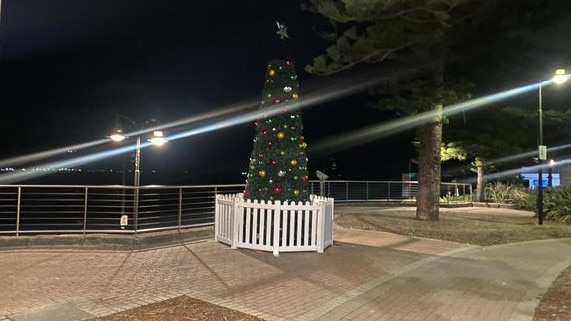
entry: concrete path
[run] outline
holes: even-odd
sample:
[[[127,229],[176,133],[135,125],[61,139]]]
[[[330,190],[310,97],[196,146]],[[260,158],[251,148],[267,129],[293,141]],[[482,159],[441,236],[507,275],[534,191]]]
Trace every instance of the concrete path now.
[[[538,241],[487,247],[474,247],[446,241],[414,238],[379,232],[351,230],[336,228],[336,245],[321,253],[284,253],[275,259],[271,254],[245,250],[232,250],[224,245],[208,241],[135,252],[84,250],[20,250],[0,251],[0,320],[31,321],[76,321],[101,316],[182,295],[186,295],[272,320],[388,320],[456,321],[481,320],[516,321],[531,320],[540,294],[544,292],[562,270],[571,264],[571,239]]]

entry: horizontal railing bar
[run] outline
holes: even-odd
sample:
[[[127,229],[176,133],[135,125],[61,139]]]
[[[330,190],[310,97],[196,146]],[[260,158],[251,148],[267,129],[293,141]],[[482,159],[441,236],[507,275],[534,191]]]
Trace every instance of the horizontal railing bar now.
[[[102,231],[112,231],[116,233],[136,233],[132,228],[137,227],[140,232],[191,227],[200,224],[212,225],[214,221],[216,194],[238,194],[243,192],[245,184],[227,184],[223,185],[201,185],[179,186],[153,185],[141,186],[139,204],[133,204],[136,190],[133,186],[117,185],[0,185],[0,209],[2,234],[16,234],[20,231],[25,234],[58,233],[68,232],[77,233],[96,233]],[[309,181],[311,193],[335,198],[341,204],[375,202],[380,203],[414,201],[417,191],[417,182],[409,181],[337,181],[327,181],[322,185],[315,181]],[[450,190],[460,196],[469,196],[472,191],[471,185],[458,183],[441,183],[441,190]],[[129,222],[125,230],[120,230],[120,218],[126,214]],[[133,211],[138,206],[138,222],[134,222]]]

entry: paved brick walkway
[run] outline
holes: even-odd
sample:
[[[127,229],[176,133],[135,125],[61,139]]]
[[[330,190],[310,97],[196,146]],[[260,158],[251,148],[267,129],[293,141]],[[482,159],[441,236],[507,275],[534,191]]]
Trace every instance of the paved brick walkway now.
[[[336,229],[336,245],[328,249],[325,254],[309,253],[282,253],[278,259],[267,253],[244,250],[231,250],[227,246],[209,241],[135,252],[82,250],[24,250],[0,251],[0,321],[8,320],[25,321],[44,320],[75,321],[101,316],[182,295],[187,295],[272,320],[414,320],[431,321],[486,320],[517,321],[530,320],[539,297],[565,267],[571,265],[571,239],[530,242],[481,248],[443,241],[412,238],[387,233]]]

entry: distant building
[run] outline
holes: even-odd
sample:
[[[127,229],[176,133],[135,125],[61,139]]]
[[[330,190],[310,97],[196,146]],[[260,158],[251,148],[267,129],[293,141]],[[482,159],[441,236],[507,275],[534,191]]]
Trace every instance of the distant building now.
[[[545,170],[542,175],[542,186],[546,187],[550,186],[549,182],[550,180],[550,174],[551,176],[551,187],[557,187],[563,185],[562,183],[561,174],[562,166],[553,166],[549,174],[550,170]],[[531,189],[535,189],[539,186],[539,182],[537,169],[526,167],[522,167],[521,176],[524,181],[524,185]],[[568,169],[571,170],[571,168]]]

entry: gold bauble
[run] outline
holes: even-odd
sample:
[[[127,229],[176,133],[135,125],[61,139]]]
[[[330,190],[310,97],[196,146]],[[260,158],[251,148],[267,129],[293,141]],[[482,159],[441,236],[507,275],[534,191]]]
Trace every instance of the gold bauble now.
[[[285,134],[282,132],[278,132],[277,134],[277,138],[280,139],[281,139],[285,138]]]
[[[258,173],[260,177],[265,177],[266,175],[266,171],[264,170],[260,170]]]
[[[294,166],[299,162],[295,159],[292,159],[290,162],[291,165]]]
[[[274,76],[276,72],[274,71],[276,70],[270,69],[268,72],[268,73],[270,76]]]

